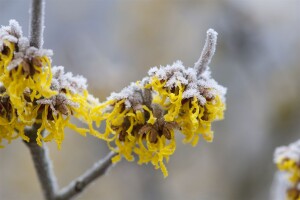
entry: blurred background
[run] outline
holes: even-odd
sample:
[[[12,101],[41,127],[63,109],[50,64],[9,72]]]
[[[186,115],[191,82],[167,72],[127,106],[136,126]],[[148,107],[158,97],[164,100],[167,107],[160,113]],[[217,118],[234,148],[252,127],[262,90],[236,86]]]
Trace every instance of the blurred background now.
[[[250,1],[232,0],[219,1],[215,0],[108,0],[104,1],[88,0],[47,0],[46,5],[46,27],[44,37],[45,42],[44,47],[54,49],[53,65],[64,65],[68,71],[85,76],[88,80],[90,92],[102,101],[113,91],[119,91],[133,81],[142,79],[150,67],[170,64],[179,59],[187,66],[193,66],[199,57],[204,44],[207,28],[213,28],[219,33],[217,50],[211,64],[212,74],[217,81],[228,88],[227,107],[224,120],[213,124],[215,138],[213,143],[202,142],[195,148],[183,144],[178,140],[177,150],[168,163],[169,177],[164,179],[160,171],[155,171],[151,165],[139,165],[124,160],[109,171],[107,175],[94,182],[78,199],[91,200],[98,199],[121,200],[125,199],[138,200],[151,200],[155,199],[174,200],[188,199],[193,200],[263,200],[270,199],[270,190],[274,173],[276,169],[273,163],[273,151],[277,146],[286,145],[298,139],[300,135],[300,25],[300,0],[254,0]],[[0,200],[16,200],[43,199],[28,149],[18,140],[0,150]],[[92,137],[83,138],[76,133],[66,132],[66,137],[62,149],[58,150],[54,143],[49,144],[59,185],[64,186],[87,169],[97,160],[103,157],[108,151],[106,144]],[[7,25],[10,19],[16,19],[21,25],[27,36],[29,17],[29,0],[0,0],[0,25]]]

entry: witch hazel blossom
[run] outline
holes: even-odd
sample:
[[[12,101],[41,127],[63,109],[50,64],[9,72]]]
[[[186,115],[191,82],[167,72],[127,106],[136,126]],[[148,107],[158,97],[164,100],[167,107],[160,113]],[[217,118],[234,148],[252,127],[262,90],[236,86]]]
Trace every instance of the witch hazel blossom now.
[[[209,30],[207,42],[209,45],[205,45],[204,52],[199,60],[192,69],[184,66],[181,61],[177,61],[170,65],[150,68],[148,75],[141,81],[136,82],[125,88],[119,93],[112,93],[110,97],[103,104],[100,116],[106,123],[105,131],[102,136],[108,140],[108,145],[112,151],[114,151],[118,154],[113,158],[113,162],[117,162],[123,157],[129,161],[133,161],[136,155],[138,158],[138,164],[152,163],[156,169],[160,169],[165,177],[169,174],[165,165],[169,160],[170,156],[175,152],[176,146],[176,138],[175,131],[177,130],[185,136],[183,142],[190,143],[195,147],[201,134],[205,140],[211,142],[213,139],[213,132],[211,128],[212,121],[223,119],[223,115],[225,108],[225,99],[226,89],[211,78],[208,65],[213,55],[216,43],[216,34],[213,30]]]
[[[300,140],[297,141],[287,146],[278,147],[275,151],[274,156],[274,162],[277,166],[280,172],[282,179],[281,184],[285,183],[285,195],[287,200],[299,200],[300,198]]]
[[[89,113],[99,102],[88,93],[87,88],[86,79],[81,76],[74,76],[69,72],[65,73],[63,66],[53,67],[51,57],[53,53],[51,50],[40,49],[30,46],[28,38],[24,37],[20,25],[14,20],[10,20],[9,26],[3,26],[0,30],[0,81],[1,85],[0,104],[0,144],[4,139],[9,143],[14,139],[20,137],[26,141],[34,138],[40,146],[44,142],[55,140],[58,145],[59,149],[64,138],[64,130],[67,126],[83,135],[90,133],[97,136],[97,132],[93,126],[93,121]],[[27,136],[24,131],[26,127],[31,127],[33,126],[38,127],[36,134],[33,138]],[[87,127],[80,127],[70,122],[71,115],[87,124]],[[47,133],[42,135],[44,129]]]
[[[176,61],[171,65],[150,68],[147,76],[140,81],[132,83],[120,92],[111,94],[106,101],[100,103],[98,99],[89,94],[87,87],[87,81],[84,77],[64,71],[64,66],[52,66],[52,50],[38,49],[29,45],[29,39],[23,36],[21,28],[16,21],[11,20],[9,26],[1,27],[0,32],[0,143],[5,140],[9,143],[14,139],[20,137],[27,142],[33,139],[40,145],[44,142],[55,141],[60,149],[64,136],[64,131],[67,127],[83,135],[89,134],[106,141],[109,148],[117,154],[111,159],[115,163],[120,161],[122,157],[129,161],[133,161],[137,156],[139,164],[151,163],[156,169],[160,169],[165,177],[169,174],[165,165],[176,150],[176,131],[184,135],[183,142],[195,146],[201,136],[210,143],[213,139],[212,122],[223,119],[226,89],[211,78],[209,64],[215,50],[217,33],[210,29],[207,33],[207,40],[201,56],[194,67],[185,67],[181,61]],[[28,137],[24,131],[26,127],[36,127],[35,137]],[[80,127],[70,121],[72,117],[84,122],[85,126]],[[104,131],[98,131],[100,126],[104,127]]]

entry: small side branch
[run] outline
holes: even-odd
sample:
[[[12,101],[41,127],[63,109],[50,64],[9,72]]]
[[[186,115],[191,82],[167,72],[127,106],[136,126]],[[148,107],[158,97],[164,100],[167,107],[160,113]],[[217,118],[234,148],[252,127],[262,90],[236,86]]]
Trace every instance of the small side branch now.
[[[198,61],[195,63],[194,67],[197,71],[197,76],[201,75],[206,69],[210,63],[213,56],[215,52],[217,41],[217,37],[218,33],[212,29],[210,29],[207,31],[207,35],[205,44],[200,57]]]
[[[35,47],[37,48],[41,48],[43,44],[43,39],[44,21],[44,12],[45,4],[44,0],[32,0],[31,10],[30,31],[30,45]]]
[[[56,200],[68,200],[82,192],[88,185],[98,178],[105,174],[108,169],[112,166],[112,162],[111,159],[117,154],[113,152],[110,152],[106,157],[99,161],[95,163],[91,169],[87,170],[84,174],[77,178],[69,184],[69,185],[62,189],[56,197]]]

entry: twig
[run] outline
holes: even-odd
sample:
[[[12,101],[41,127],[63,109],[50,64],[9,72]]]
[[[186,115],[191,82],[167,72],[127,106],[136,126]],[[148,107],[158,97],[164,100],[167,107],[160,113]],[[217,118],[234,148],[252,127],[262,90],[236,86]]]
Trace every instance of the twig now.
[[[43,39],[44,21],[44,15],[45,1],[43,0],[32,0],[31,11],[30,30],[30,34],[29,32],[30,38],[30,45],[35,47],[37,48],[41,48],[43,44]]]
[[[34,164],[38,177],[42,187],[45,199],[49,200],[53,200],[57,189],[57,185],[50,158],[49,157],[48,147],[44,144],[41,148],[36,142],[36,137],[37,133],[38,125],[35,125],[30,129],[25,130],[27,136],[30,138],[30,142],[26,143],[30,151]],[[31,46],[33,46],[37,48],[41,48],[43,43],[44,14],[44,0],[32,0],[31,9],[30,32],[30,42]]]
[[[30,142],[26,143],[30,151],[39,180],[41,184],[43,190],[44,198],[48,200],[53,200],[55,196],[55,194],[57,190],[57,184],[52,165],[51,161],[49,157],[49,152],[47,147],[44,143],[42,147],[37,144],[35,140],[36,136],[37,128],[33,126],[31,129],[27,129],[26,131],[26,135],[30,138]]]
[[[112,152],[103,159],[94,164],[94,166],[72,182],[66,188],[62,189],[60,193],[57,192],[58,188],[55,176],[53,170],[51,160],[50,160],[47,146],[44,143],[41,148],[36,142],[36,134],[39,127],[35,124],[32,128],[24,130],[27,132],[25,134],[30,138],[30,142],[26,143],[31,153],[35,168],[41,185],[43,190],[45,200],[67,200],[77,195],[82,192],[85,188],[89,184],[99,177],[105,174],[105,173],[109,168],[112,164],[111,158],[117,154]],[[44,0],[32,0],[31,12],[30,29],[30,45],[38,48],[42,48],[43,42],[44,16]]]
[[[213,56],[215,52],[217,41],[217,37],[218,33],[212,29],[210,29],[207,31],[207,35],[205,44],[200,57],[198,61],[195,63],[194,67],[197,71],[197,76],[201,75],[206,69],[210,63]]]
[[[89,184],[101,176],[104,175],[107,170],[112,166],[112,162],[111,159],[117,154],[113,152],[110,152],[106,157],[101,160],[100,160],[94,164],[92,168],[88,170],[82,175],[74,180],[69,185],[62,189],[56,197],[56,200],[68,200],[82,192]]]

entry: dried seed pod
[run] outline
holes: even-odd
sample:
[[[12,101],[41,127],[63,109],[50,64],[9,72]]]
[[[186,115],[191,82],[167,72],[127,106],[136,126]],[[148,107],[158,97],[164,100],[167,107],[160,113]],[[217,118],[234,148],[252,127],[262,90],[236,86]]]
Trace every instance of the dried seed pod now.
[[[168,127],[168,125],[165,125],[163,128],[163,134],[166,138],[166,139],[170,140],[172,136],[171,135],[171,127]]]
[[[203,115],[201,118],[202,120],[207,121],[208,121],[209,117],[209,114],[206,108],[205,109]]]
[[[122,130],[119,135],[119,140],[123,142],[125,141],[126,136],[126,132],[123,130]]]
[[[30,71],[30,66],[26,61],[22,61],[21,65],[22,65],[23,70],[24,74],[29,75],[31,70]]]
[[[152,128],[151,125],[147,124],[143,126],[142,126],[138,132],[139,135],[141,135],[145,134],[150,131],[151,131]]]
[[[8,56],[10,52],[10,50],[8,46],[4,45],[2,50],[1,53],[2,54]]]
[[[67,105],[63,103],[60,104],[56,106],[56,110],[65,115],[69,115],[70,113],[69,109]]]
[[[152,143],[156,143],[158,140],[157,135],[158,137],[158,133],[155,129],[151,129],[149,133],[149,141]]]
[[[33,57],[31,61],[32,65],[40,67],[44,66],[43,65],[41,59],[38,57],[34,57],[34,59]]]

